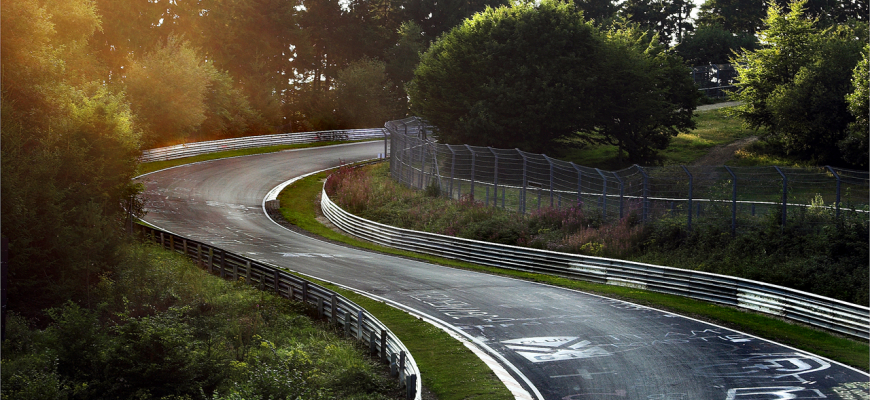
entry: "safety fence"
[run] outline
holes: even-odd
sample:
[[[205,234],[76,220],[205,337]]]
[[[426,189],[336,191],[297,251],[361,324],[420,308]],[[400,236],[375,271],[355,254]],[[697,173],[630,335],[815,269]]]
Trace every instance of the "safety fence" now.
[[[378,356],[381,361],[389,363],[391,376],[397,379],[406,390],[406,399],[421,400],[421,386],[419,369],[410,353],[398,338],[382,323],[364,309],[342,296],[328,289],[282,270],[255,260],[161,230],[137,224],[138,233],[147,241],[158,244],[164,248],[192,259],[210,273],[225,279],[244,282],[288,299],[301,302],[316,309],[318,317],[328,319],[332,324],[342,327],[346,336],[351,337],[368,344],[370,354]]]
[[[709,97],[720,98],[725,97],[728,92],[735,89],[735,83],[738,77],[737,71],[732,64],[709,64],[711,65],[691,67],[691,73],[692,79],[699,88],[700,91]]]
[[[254,136],[188,143],[142,151],[140,162],[148,162],[174,159],[222,151],[279,145],[300,144],[328,141],[354,141],[376,139],[384,139],[387,132],[381,128],[373,129],[337,130],[312,132],[287,133],[271,135]]]
[[[588,216],[610,221],[631,217],[643,221],[668,218],[689,228],[705,224],[715,224],[736,231],[743,227],[756,226],[767,218],[781,224],[806,227],[843,221],[867,222],[870,193],[870,173],[827,166],[815,168],[780,167],[683,166],[643,167],[636,165],[615,172],[582,166],[538,154],[512,149],[441,144],[432,139],[433,128],[416,118],[388,122],[385,127],[391,132],[390,163],[391,177],[413,188],[436,190],[443,195],[456,199],[467,198],[492,206],[523,213],[545,208],[574,208]]]
[[[459,260],[477,264],[538,273],[543,273],[598,283],[635,288],[677,295],[742,308],[786,318],[865,340],[870,338],[870,308],[770,284],[715,274],[619,260],[594,257],[485,242],[393,227],[364,219],[346,212],[332,202],[324,189],[321,199],[321,211],[334,225],[353,235],[385,246]]]

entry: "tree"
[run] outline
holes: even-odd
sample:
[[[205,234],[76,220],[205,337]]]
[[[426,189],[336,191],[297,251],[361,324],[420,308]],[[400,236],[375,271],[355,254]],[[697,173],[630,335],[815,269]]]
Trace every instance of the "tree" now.
[[[685,61],[687,65],[694,66],[713,64],[726,64],[738,51],[751,51],[756,49],[758,45],[757,40],[753,34],[734,34],[719,26],[711,25],[702,25],[697,27],[695,31],[686,36],[674,49]]]
[[[3,178],[2,193],[2,234],[10,243],[9,276],[10,308],[26,314],[70,300],[87,303],[89,291],[101,275],[111,270],[119,249],[125,204],[138,192],[130,180],[134,174],[140,142],[132,114],[123,93],[113,91],[86,46],[100,26],[100,20],[90,0],[71,0],[47,7],[31,0],[10,0],[0,3],[2,19],[2,88],[0,127]]]
[[[807,18],[804,13],[805,0],[791,3],[791,9],[787,14],[777,5],[770,6],[765,22],[766,26],[759,34],[763,48],[745,53],[733,60],[738,74],[738,90],[733,98],[744,103],[730,111],[752,127],[769,129],[768,139],[781,143],[786,153],[822,164],[843,162],[837,143],[845,138],[848,126],[855,119],[848,111],[845,97],[852,89],[851,72],[860,58],[861,49],[867,36],[867,25],[860,22],[853,26],[842,25],[822,30],[817,29],[814,19]]]
[[[846,98],[848,105],[849,111],[856,120],[849,125],[848,135],[838,143],[844,159],[851,164],[864,168],[868,167],[868,150],[870,139],[870,101],[870,95],[867,94],[870,87],[870,59],[870,45],[865,45],[862,59],[854,69],[852,79],[852,85],[854,89]]]
[[[727,31],[739,35],[743,34],[754,35],[762,26],[762,21],[765,15],[764,1],[758,0],[707,0],[700,6],[697,21],[699,25],[718,26]]]
[[[571,4],[548,0],[537,5],[529,3],[486,10],[443,36],[424,54],[409,89],[412,109],[438,127],[439,140],[449,143],[501,147],[515,147],[534,152],[554,151],[571,144],[614,143],[634,161],[649,156],[649,148],[660,148],[675,132],[691,127],[691,114],[699,95],[679,59],[668,54],[653,36],[641,34],[639,29],[605,35],[583,18],[581,13]],[[627,103],[641,99],[642,107]]]
[[[388,79],[385,71],[386,67],[383,62],[369,59],[364,59],[352,63],[337,73],[335,94],[337,101],[339,117],[342,121],[342,125],[349,128],[368,128],[382,126],[384,122],[397,117],[398,109],[398,100],[393,90],[394,86]]]
[[[165,44],[134,61],[130,67],[126,79],[126,89],[132,108],[143,128],[146,145],[153,146],[184,139],[199,128],[206,117],[205,97],[210,81],[210,72],[204,60],[189,44],[171,36]]]
[[[621,13],[626,20],[636,23],[643,27],[656,32],[661,43],[668,45],[674,42],[679,42],[685,33],[692,31],[693,27],[689,20],[694,4],[686,0],[673,0],[669,1],[659,0],[626,0],[621,6]]]

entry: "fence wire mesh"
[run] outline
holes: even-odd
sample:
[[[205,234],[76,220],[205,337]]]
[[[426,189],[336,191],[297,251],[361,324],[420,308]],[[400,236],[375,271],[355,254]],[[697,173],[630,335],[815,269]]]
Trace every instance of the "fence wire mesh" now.
[[[667,219],[690,227],[717,225],[735,231],[767,222],[809,227],[845,221],[867,222],[870,196],[870,173],[831,167],[798,168],[792,167],[669,166],[653,167],[634,166],[618,171],[605,171],[514,149],[441,144],[432,139],[433,128],[416,117],[386,123],[391,133],[390,166],[392,177],[407,186],[435,191],[450,198],[470,200],[524,214],[546,208],[573,208],[588,215],[599,215],[602,221],[613,221],[628,218],[644,221]]]

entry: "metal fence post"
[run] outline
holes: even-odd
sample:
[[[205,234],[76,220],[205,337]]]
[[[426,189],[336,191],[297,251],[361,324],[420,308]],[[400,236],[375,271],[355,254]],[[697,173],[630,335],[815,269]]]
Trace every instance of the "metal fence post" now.
[[[836,198],[835,202],[836,210],[836,217],[839,218],[840,214],[841,190],[841,180],[840,175],[836,173],[832,167],[826,166],[827,169],[833,174],[837,181],[836,188]]]
[[[494,163],[494,193],[493,197],[494,199],[493,206],[496,207],[498,206],[498,155],[490,146],[488,148],[495,158]]]
[[[606,220],[607,216],[607,211],[606,213],[607,205],[607,200],[606,196],[607,188],[607,178],[600,169],[596,168],[595,169],[603,179],[602,198],[601,196],[602,204],[602,211],[603,219]]]
[[[781,175],[783,179],[782,200],[782,224],[783,229],[786,224],[787,212],[787,177],[778,166],[773,166],[777,171]]]
[[[692,202],[693,198],[693,176],[685,166],[681,165],[681,167],[689,177],[688,205],[687,227],[690,232],[692,229],[692,218],[693,206]]]
[[[614,172],[614,176],[617,180],[619,185],[619,217],[621,220],[624,216],[624,181],[615,173]]]
[[[549,164],[549,185],[550,207],[552,208],[554,205],[554,168],[552,160],[543,153],[542,155]]]
[[[449,195],[452,200],[453,197],[453,188],[456,159],[455,152],[449,144],[446,146],[451,153],[451,166],[450,170]],[[457,198],[461,197],[461,195]]]
[[[728,171],[732,178],[732,220],[731,224],[732,236],[736,235],[736,222],[737,200],[737,179],[736,175],[728,165],[723,167]]]
[[[648,217],[648,209],[649,177],[643,168],[636,164],[635,163],[635,167],[637,167],[643,178],[643,183],[642,194],[643,198],[642,203],[642,221],[646,221]]]
[[[425,168],[425,148],[424,144],[421,140],[419,145],[420,147],[421,166],[420,170],[419,189],[424,189],[423,182],[424,182]]]
[[[570,163],[576,171],[578,176],[577,181],[577,206],[582,209],[582,173],[580,169],[577,165],[572,162]]]
[[[527,157],[523,154],[521,150],[517,149],[516,150],[523,159],[523,181],[520,196],[519,212],[522,214],[525,214],[526,193],[527,183],[528,183],[527,178]]]
[[[471,168],[471,180],[470,197],[473,202],[475,198],[475,180],[476,158],[476,154],[467,143],[465,146],[471,154],[472,163]]]

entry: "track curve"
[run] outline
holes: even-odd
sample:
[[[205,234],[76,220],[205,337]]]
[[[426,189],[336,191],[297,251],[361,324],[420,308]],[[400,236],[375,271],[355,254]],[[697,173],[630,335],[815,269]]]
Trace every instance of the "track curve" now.
[[[375,157],[384,148],[381,142],[367,142],[226,159],[187,165],[157,172],[139,178],[145,185],[146,221],[167,230],[241,254],[380,297],[461,333],[493,355],[524,389],[515,391],[518,397],[571,400],[588,399],[726,399],[730,400],[805,399],[867,399],[870,375],[817,356],[717,326],[633,304],[556,287],[444,267],[377,254],[320,241],[287,230],[270,221],[260,205],[268,192],[287,179],[322,169]]]

